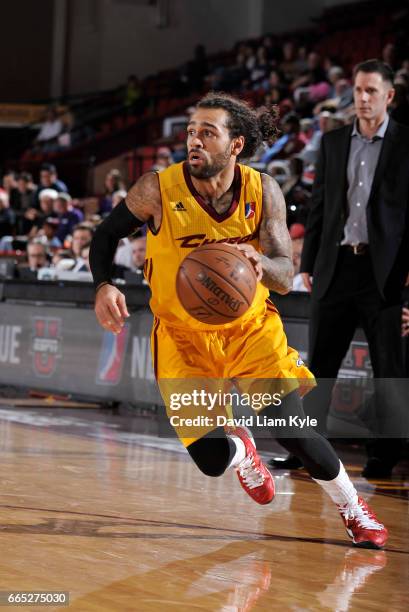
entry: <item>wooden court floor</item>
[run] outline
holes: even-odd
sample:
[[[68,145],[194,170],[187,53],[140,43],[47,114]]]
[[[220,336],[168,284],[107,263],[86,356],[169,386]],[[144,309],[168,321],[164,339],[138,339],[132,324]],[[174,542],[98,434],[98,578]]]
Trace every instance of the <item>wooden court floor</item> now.
[[[232,472],[216,480],[201,476],[184,453],[144,444],[140,437],[106,435],[103,421],[85,434],[86,426],[78,426],[72,431],[50,427],[47,420],[33,425],[28,418],[16,423],[11,410],[0,410],[1,488],[0,517],[0,591],[70,591],[70,607],[13,607],[18,610],[129,611],[196,611],[243,612],[265,610],[401,611],[409,609],[409,547],[408,482],[402,479],[376,486],[358,478],[357,485],[392,532],[386,551],[352,549],[336,511],[317,486],[301,474],[294,477],[277,471],[277,499],[267,507],[258,506],[244,494]]]

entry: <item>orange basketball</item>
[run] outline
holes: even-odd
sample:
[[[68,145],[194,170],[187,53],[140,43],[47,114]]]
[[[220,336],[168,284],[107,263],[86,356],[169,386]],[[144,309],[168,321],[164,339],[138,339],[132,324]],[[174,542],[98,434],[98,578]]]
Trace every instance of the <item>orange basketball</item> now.
[[[256,273],[251,263],[239,250],[224,243],[214,243],[195,248],[182,262],[177,273],[176,288],[178,297],[185,310],[194,318],[204,323],[215,325],[222,325],[233,321],[243,315],[251,305],[256,291],[257,281]]]

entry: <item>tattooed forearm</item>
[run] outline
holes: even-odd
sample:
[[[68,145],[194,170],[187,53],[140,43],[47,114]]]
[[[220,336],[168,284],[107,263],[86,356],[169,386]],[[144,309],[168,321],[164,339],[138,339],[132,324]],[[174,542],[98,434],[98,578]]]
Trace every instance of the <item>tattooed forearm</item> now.
[[[292,246],[286,223],[286,208],[284,198],[276,181],[267,175],[262,175],[263,193],[263,215],[260,227],[260,246],[263,254],[262,258],[263,274],[262,283],[268,288],[281,294],[291,292],[293,277]]]
[[[285,294],[292,290],[293,274],[293,264],[287,257],[275,257],[273,260],[263,255],[262,259],[263,273],[262,282],[267,288],[280,294]]]

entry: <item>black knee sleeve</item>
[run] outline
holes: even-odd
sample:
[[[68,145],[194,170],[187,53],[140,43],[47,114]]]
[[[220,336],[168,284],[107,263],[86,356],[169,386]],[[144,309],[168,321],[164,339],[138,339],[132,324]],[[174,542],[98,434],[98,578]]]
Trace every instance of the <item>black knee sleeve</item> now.
[[[206,435],[200,439],[194,442],[187,447],[187,451],[197,466],[205,475],[213,477],[221,476],[229,465],[235,453],[236,449],[234,442],[225,435],[222,428],[218,428],[217,430]]]
[[[311,437],[295,438],[279,438],[278,440],[281,445],[292,454],[299,458],[309,473],[311,477],[321,480],[332,480],[338,476],[340,465],[340,461],[333,448],[325,438],[311,429]]]
[[[300,419],[305,419],[305,414],[297,390],[284,397],[280,406],[270,406],[262,411],[262,415],[274,418],[280,418],[287,422],[287,426],[278,428],[269,428],[272,435],[286,450],[300,459],[311,476],[316,479],[325,480],[331,480],[337,477],[340,465],[340,461],[330,443],[312,427],[306,427],[299,431],[299,438],[297,435],[298,429],[288,425],[290,416],[296,416]]]

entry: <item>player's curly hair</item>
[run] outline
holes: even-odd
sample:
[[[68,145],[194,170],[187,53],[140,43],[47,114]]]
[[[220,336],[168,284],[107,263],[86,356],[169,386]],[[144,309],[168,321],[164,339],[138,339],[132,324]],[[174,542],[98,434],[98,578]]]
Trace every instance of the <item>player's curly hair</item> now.
[[[256,110],[250,107],[248,103],[223,92],[209,92],[197,104],[196,108],[223,109],[228,113],[229,117],[228,127],[231,138],[243,136],[245,141],[244,148],[238,157],[245,158],[251,157],[264,140],[270,145],[275,141],[278,135],[277,123],[279,116],[278,106],[274,105],[269,108],[263,106]]]

